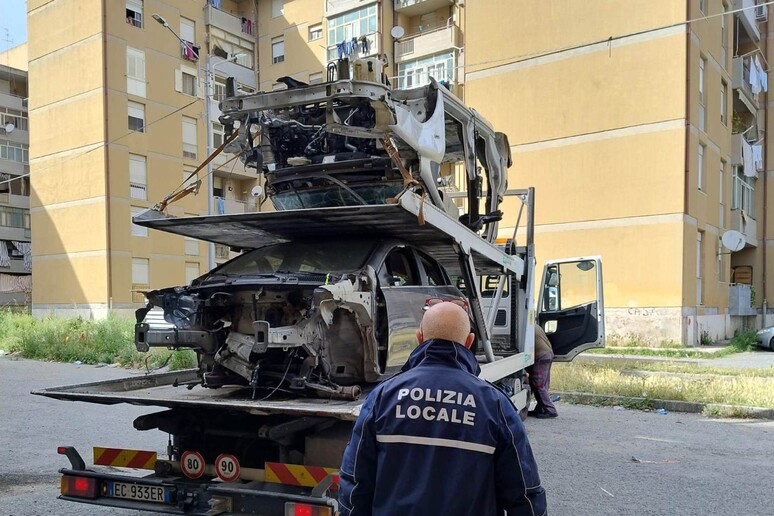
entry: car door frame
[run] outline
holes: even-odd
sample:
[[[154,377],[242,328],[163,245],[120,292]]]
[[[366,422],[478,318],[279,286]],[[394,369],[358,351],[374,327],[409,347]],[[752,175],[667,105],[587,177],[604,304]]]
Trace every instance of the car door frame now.
[[[605,347],[604,305],[602,263],[601,256],[589,256],[552,260],[545,263],[538,298],[537,323],[543,328],[548,321],[557,320],[557,331],[546,334],[554,347],[554,362],[568,362],[572,360],[580,353],[588,349]],[[595,301],[565,308],[561,304],[561,278],[557,278],[556,294],[559,305],[559,310],[546,310],[544,303],[544,297],[548,292],[547,288],[551,288],[549,275],[552,267],[562,268],[561,265],[580,264],[586,262],[591,262],[595,271],[595,277],[596,297]],[[572,336],[572,332],[577,333],[579,325],[561,328],[561,321],[573,318],[576,322],[581,315],[583,318],[581,324],[581,335],[568,344],[560,342],[562,336]],[[594,329],[593,324],[596,328],[594,340],[589,340],[590,334]]]

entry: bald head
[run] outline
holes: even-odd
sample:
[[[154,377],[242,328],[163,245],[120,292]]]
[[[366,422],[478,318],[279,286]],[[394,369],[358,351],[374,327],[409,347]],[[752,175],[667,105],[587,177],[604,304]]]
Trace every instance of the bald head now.
[[[429,308],[425,313],[422,320],[420,330],[417,331],[417,337],[420,343],[432,339],[439,339],[452,341],[469,348],[472,343],[474,336],[470,331],[470,324],[467,312],[461,307],[456,304],[448,302],[441,302]]]

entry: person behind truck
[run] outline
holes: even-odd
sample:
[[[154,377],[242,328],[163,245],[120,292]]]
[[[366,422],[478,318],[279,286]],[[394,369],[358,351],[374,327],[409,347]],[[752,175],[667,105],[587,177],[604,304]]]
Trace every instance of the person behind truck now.
[[[426,516],[436,514],[448,516],[465,515],[488,516],[507,512],[509,516],[540,516],[546,514],[546,496],[540,481],[536,463],[518,412],[506,394],[477,376],[480,370],[475,357],[469,349],[474,339],[466,310],[453,302],[439,302],[426,311],[416,336],[421,345],[413,351],[400,373],[378,385],[365,401],[344,454],[340,475],[339,503],[342,516],[375,515]]]
[[[550,380],[550,372],[554,356],[551,343],[542,327],[536,324],[535,327],[535,363],[527,369],[531,389],[536,401],[536,405],[535,409],[528,411],[528,415],[542,419],[559,417],[557,411],[549,396]]]

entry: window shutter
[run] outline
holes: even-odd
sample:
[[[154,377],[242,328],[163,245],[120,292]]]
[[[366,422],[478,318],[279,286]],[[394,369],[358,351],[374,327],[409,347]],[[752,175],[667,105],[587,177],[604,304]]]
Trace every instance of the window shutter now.
[[[145,185],[147,181],[146,162],[145,158],[142,156],[130,155],[129,164],[130,183],[141,185]]]
[[[197,143],[197,130],[196,121],[190,118],[184,117],[183,120],[183,143],[187,144],[196,145]]]
[[[175,72],[175,90],[178,92],[182,92],[183,88],[183,83],[182,70],[176,69]]]

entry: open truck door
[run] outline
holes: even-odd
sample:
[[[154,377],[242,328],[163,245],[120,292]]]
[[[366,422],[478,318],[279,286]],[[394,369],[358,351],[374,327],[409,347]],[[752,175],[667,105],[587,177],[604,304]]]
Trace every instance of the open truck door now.
[[[540,290],[537,321],[545,331],[552,345],[555,357],[553,361],[570,361],[582,351],[597,347],[604,347],[604,316],[602,274],[602,263],[599,257],[575,258],[550,261],[546,263]]]

